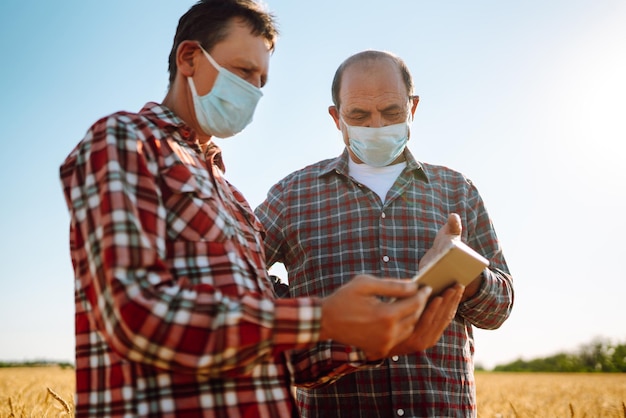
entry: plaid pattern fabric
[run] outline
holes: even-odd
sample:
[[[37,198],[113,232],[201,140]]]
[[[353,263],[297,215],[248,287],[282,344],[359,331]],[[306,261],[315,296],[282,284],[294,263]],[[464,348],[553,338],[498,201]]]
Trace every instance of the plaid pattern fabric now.
[[[216,149],[207,149],[208,159],[195,141],[195,134],[166,107],[150,102],[137,114],[120,112],[97,121],[62,165],[59,173],[70,214],[70,254],[75,272],[76,328],[76,416],[83,417],[290,417],[295,404],[289,387],[291,378],[284,350],[311,348],[319,336],[321,310],[319,298],[276,299],[272,284],[267,274],[260,234],[261,226],[241,194],[221,176],[221,157]]]
[[[459,307],[457,315],[436,346],[423,352],[387,359],[380,367],[360,370],[342,378],[333,385],[318,387],[307,385],[298,389],[298,403],[304,417],[474,416],[476,412],[473,360],[474,345],[472,326],[489,329],[498,328],[509,315],[513,302],[512,280],[487,211],[475,186],[461,174],[444,167],[420,163],[406,150],[407,165],[388,193],[384,205],[375,193],[348,175],[348,155],[346,151],[338,158],[322,161],[289,175],[271,189],[266,200],[254,211],[266,228],[265,246],[268,266],[281,261],[289,273],[290,296],[326,296],[357,274],[366,273],[381,277],[410,278],[418,271],[418,261],[432,244],[436,234],[451,212],[459,213],[463,226],[463,240],[490,260],[491,266],[478,293]],[[327,343],[326,347],[320,346],[320,358],[330,351],[334,344]]]

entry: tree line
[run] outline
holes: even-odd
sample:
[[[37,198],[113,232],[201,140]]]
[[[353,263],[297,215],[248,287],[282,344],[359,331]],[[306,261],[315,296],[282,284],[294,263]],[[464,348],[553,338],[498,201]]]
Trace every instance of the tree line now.
[[[43,360],[32,360],[28,361],[0,361],[0,368],[17,367],[49,367],[56,366],[60,367],[64,369],[69,368],[74,368],[74,365],[72,363],[65,361]]]
[[[494,368],[494,371],[510,372],[594,372],[613,373],[626,372],[626,343],[614,343],[606,339],[596,338],[592,342],[582,345],[577,351],[570,353],[563,352],[550,356],[542,358],[538,358],[528,361],[520,359],[504,365],[499,365]]]

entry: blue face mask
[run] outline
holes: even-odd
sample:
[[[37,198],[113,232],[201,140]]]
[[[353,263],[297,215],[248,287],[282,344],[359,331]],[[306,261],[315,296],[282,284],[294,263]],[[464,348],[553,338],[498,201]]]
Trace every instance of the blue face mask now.
[[[262,96],[261,90],[219,65],[203,48],[202,51],[209,61],[218,71],[218,75],[210,92],[203,96],[198,96],[193,79],[188,77],[188,81],[192,95],[196,117],[200,126],[205,134],[222,138],[230,137],[242,131],[252,120],[257,103]]]
[[[370,166],[377,167],[383,167],[392,163],[403,152],[408,140],[409,126],[408,122],[401,123],[377,128],[356,126],[350,126],[342,120],[347,129],[350,150],[364,163]]]

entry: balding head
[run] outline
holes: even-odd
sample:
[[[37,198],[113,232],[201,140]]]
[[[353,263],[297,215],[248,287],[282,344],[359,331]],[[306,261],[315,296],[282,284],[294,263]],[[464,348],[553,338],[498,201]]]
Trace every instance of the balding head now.
[[[387,60],[392,62],[398,68],[407,90],[407,96],[412,96],[414,92],[413,80],[409,70],[405,62],[399,57],[389,52],[373,50],[366,50],[353,55],[346,59],[338,68],[334,77],[331,90],[333,103],[339,110],[340,102],[340,93],[343,75],[346,69],[353,67],[358,68],[365,72],[369,66],[380,61]]]

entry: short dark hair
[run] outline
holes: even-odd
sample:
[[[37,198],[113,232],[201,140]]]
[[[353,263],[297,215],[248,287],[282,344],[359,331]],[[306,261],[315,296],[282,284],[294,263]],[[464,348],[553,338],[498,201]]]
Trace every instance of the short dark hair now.
[[[200,0],[194,5],[180,18],[169,57],[169,83],[172,84],[175,78],[177,70],[176,63],[176,53],[179,46],[184,40],[197,40],[205,51],[210,52],[215,45],[227,37],[232,18],[240,18],[249,24],[252,34],[264,37],[268,42],[270,50],[273,50],[278,35],[278,31],[274,16],[254,0]]]
[[[342,76],[346,69],[352,65],[369,61],[376,61],[385,59],[389,59],[397,65],[407,89],[407,96],[413,96],[414,92],[414,85],[412,76],[404,60],[392,53],[384,51],[371,50],[367,50],[355,54],[343,61],[336,71],[332,84],[331,92],[333,103],[338,110],[340,105],[339,95],[341,87]]]

